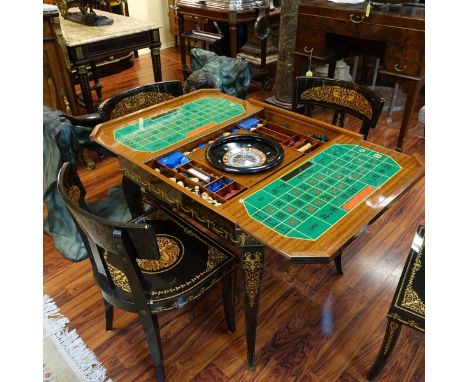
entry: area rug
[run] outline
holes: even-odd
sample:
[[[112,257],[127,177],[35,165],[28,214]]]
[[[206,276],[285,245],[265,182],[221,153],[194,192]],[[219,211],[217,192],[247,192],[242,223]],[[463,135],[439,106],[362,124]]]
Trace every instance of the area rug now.
[[[44,334],[43,343],[43,382],[83,382],[87,381],[94,382],[112,382],[112,380],[106,378],[106,370],[97,359],[94,354],[86,345],[75,330],[69,331],[68,327],[69,319],[62,315],[55,303],[49,296],[44,295],[43,300],[43,330]]]

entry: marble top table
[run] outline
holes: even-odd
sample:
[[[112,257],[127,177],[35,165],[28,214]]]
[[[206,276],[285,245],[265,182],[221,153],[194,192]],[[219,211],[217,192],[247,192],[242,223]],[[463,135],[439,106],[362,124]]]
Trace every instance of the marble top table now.
[[[88,76],[89,66],[93,67],[96,61],[105,59],[111,56],[122,54],[144,48],[149,48],[151,53],[155,83],[162,80],[160,57],[160,36],[159,32],[160,26],[154,23],[103,11],[95,10],[97,14],[113,19],[113,24],[104,26],[86,26],[60,17],[60,24],[71,63],[75,68],[79,78],[81,90],[87,112],[92,113],[95,109],[93,103]],[[70,12],[79,12],[78,8],[71,8]]]

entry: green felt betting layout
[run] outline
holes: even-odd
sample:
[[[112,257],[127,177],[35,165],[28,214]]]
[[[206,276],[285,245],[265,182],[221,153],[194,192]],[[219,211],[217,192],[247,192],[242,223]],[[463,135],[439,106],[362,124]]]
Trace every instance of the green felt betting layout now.
[[[118,129],[114,132],[114,137],[116,141],[133,150],[147,152],[155,152],[186,138],[195,130],[211,123],[221,123],[244,113],[245,109],[241,104],[219,97],[205,97],[181,106],[166,113],[152,117],[143,119],[131,124]]]
[[[243,203],[250,217],[269,228],[286,237],[310,240],[316,240],[324,233],[397,173],[401,168],[391,157],[363,147],[358,145],[342,144],[334,144],[278,179],[277,179],[245,199]]]

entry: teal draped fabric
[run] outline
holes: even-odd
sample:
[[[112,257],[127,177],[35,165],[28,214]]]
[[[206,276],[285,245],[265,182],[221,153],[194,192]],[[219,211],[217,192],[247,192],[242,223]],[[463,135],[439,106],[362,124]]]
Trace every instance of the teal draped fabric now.
[[[66,258],[73,261],[81,261],[87,257],[87,253],[79,233],[64,203],[57,190],[57,176],[62,164],[68,161],[76,166],[79,151],[82,146],[89,143],[89,134],[91,129],[71,124],[65,117],[63,112],[43,106],[43,199],[47,207],[48,213],[43,223],[44,232],[51,236],[57,249]],[[116,186],[110,190],[106,198],[88,204],[90,211],[99,216],[118,221],[127,221],[131,219],[124,197],[121,186]]]

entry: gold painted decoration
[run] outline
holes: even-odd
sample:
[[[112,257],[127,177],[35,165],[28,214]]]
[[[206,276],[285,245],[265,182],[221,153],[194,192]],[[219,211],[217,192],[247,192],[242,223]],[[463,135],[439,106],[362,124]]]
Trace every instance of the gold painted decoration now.
[[[113,119],[126,115],[171,99],[174,98],[172,95],[166,93],[154,92],[146,92],[133,95],[126,98],[117,103],[111,113],[111,119]]]
[[[388,334],[386,337],[386,342],[385,342],[383,354],[386,355],[389,350],[390,350],[391,346],[394,341],[394,338],[400,326],[399,324],[393,321],[390,321]]]
[[[414,312],[419,314],[424,317],[425,315],[425,304],[413,288],[413,285],[416,274],[421,268],[422,266],[421,260],[422,252],[424,249],[424,241],[415,259],[408,283],[404,293],[402,302],[401,306],[406,308]]]
[[[260,288],[261,279],[262,275],[263,259],[263,255],[259,252],[246,252],[244,255],[243,267],[245,288],[246,294],[246,298],[251,308],[255,306]]]
[[[137,262],[143,273],[155,273],[168,270],[177,264],[182,259],[184,252],[184,248],[179,239],[173,236],[156,234],[156,239],[160,254],[160,260],[148,259],[136,259]]]
[[[341,106],[347,107],[361,113],[371,120],[372,116],[372,108],[370,102],[365,97],[354,90],[333,86],[325,85],[327,86],[315,87],[305,90],[301,95],[301,99],[306,100],[310,100],[326,102]]]

